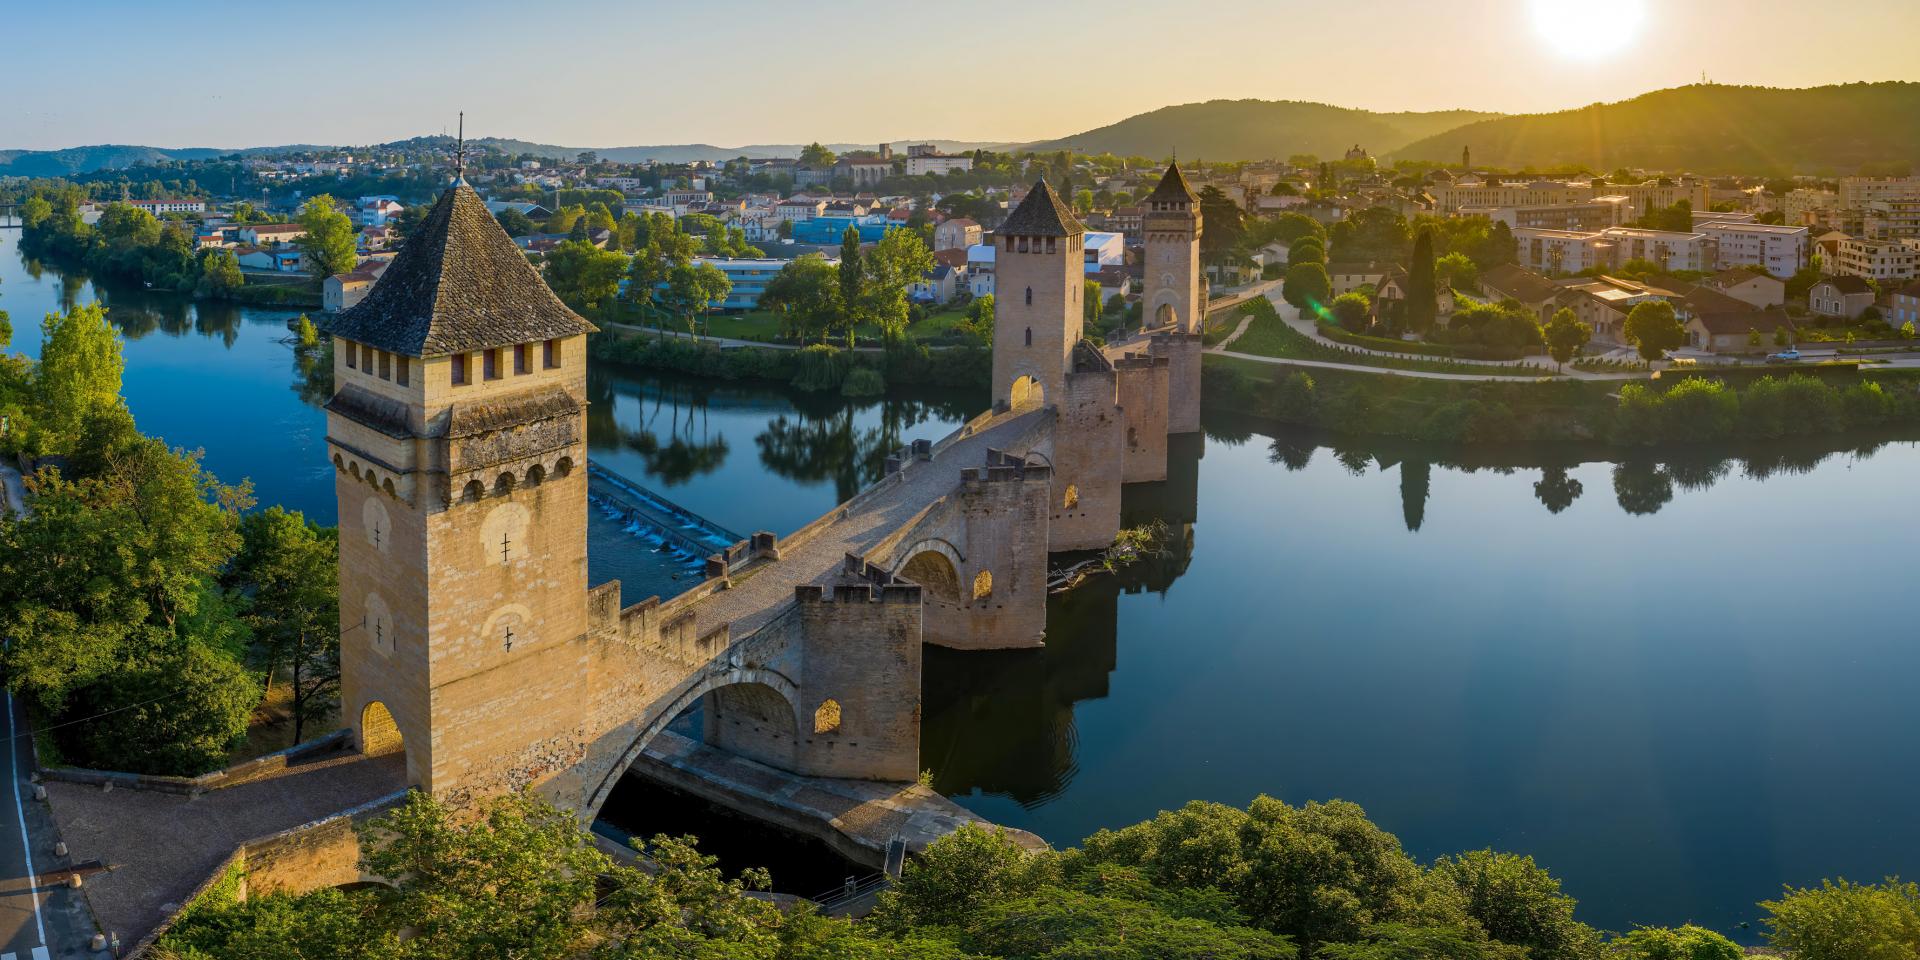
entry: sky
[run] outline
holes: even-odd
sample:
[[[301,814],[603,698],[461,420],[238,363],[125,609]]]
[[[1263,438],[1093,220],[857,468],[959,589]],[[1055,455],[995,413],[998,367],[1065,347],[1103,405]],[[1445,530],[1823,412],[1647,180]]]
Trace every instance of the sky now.
[[[1615,100],[1708,77],[1715,82],[1795,87],[1854,81],[1919,80],[1920,1],[1908,0],[1448,0],[812,0],[572,0],[564,4],[469,0],[338,0],[320,5],[196,0],[0,0],[1,33],[35,42],[7,42],[5,95],[0,97],[0,148],[48,149],[92,143],[231,147],[300,143],[365,144],[451,130],[457,111],[468,112],[468,133],[582,147],[670,144],[859,143],[929,138],[1016,142],[1068,136],[1162,106],[1220,98],[1307,100],[1375,110],[1475,109],[1534,113]],[[1800,40],[1805,34],[1845,38],[1846,57],[1819,55]]]

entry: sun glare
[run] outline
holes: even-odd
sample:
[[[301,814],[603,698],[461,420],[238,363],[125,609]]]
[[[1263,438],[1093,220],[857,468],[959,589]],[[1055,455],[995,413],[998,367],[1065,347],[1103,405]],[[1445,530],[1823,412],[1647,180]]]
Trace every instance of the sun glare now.
[[[1638,39],[1646,14],[1646,0],[1618,0],[1605,4],[1594,4],[1577,0],[1530,0],[1534,24],[1542,39],[1563,59],[1598,60],[1618,54]]]

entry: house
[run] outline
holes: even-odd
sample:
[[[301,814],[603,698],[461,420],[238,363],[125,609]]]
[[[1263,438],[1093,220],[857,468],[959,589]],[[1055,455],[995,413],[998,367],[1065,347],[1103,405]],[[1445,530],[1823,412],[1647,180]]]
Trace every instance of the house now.
[[[206,208],[205,202],[201,200],[175,200],[138,200],[128,201],[129,205],[157,216],[179,213],[204,213]]]
[[[1791,336],[1793,326],[1783,307],[1760,308],[1704,285],[1698,285],[1685,292],[1674,304],[1687,332],[1690,346],[1718,353],[1762,352],[1772,343],[1776,329],[1785,328]],[[1761,340],[1759,347],[1753,346],[1752,339],[1757,332]]]
[[[383,226],[403,212],[404,208],[395,198],[388,196],[361,197],[357,202],[357,212],[360,223],[364,226]]]
[[[1705,280],[1704,285],[1759,308],[1782,306],[1785,302],[1785,281],[1770,274],[1765,274],[1742,268],[1735,268],[1722,271]]]
[[[995,263],[996,245],[992,243],[983,243],[968,247],[966,268],[969,290],[975,299],[995,293]]]
[[[909,146],[906,160],[905,171],[908,176],[939,175],[971,171],[974,159],[973,154],[961,154],[951,155],[941,153],[931,144]]]
[[[303,257],[301,251],[288,249],[271,249],[259,247],[237,247],[234,252],[239,266],[244,270],[266,271],[285,273],[297,273],[303,271]]]
[[[336,312],[354,306],[364,298],[390,263],[386,260],[374,260],[362,263],[353,272],[329,276],[323,283],[323,309],[327,312]]]
[[[1513,264],[1504,264],[1489,269],[1480,275],[1480,285],[1483,291],[1495,299],[1512,299],[1522,304],[1535,314],[1543,324],[1549,320],[1557,307],[1556,301],[1562,290],[1549,279]]]
[[[909,297],[913,302],[932,305],[945,305],[955,299],[961,274],[946,263],[937,261],[933,268],[910,286]]]
[[[1826,277],[1814,284],[1809,291],[1809,309],[1815,314],[1849,319],[1856,318],[1874,303],[1875,295],[1873,287],[1862,277],[1850,275]]]
[[[242,225],[237,231],[236,240],[241,243],[256,246],[265,246],[288,243],[306,234],[304,227],[296,223],[263,223]]]
[[[360,229],[358,236],[358,248],[361,253],[375,252],[386,249],[393,239],[394,231],[392,227],[381,225],[375,226],[371,225]]]
[[[788,222],[810,220],[825,214],[826,201],[808,197],[796,197],[782,202],[775,206],[775,216],[779,220]]]
[[[1364,286],[1376,286],[1388,275],[1391,265],[1371,262],[1340,262],[1326,264],[1326,269],[1332,282],[1333,292],[1335,296],[1354,291]]]
[[[1625,344],[1624,327],[1626,318],[1634,307],[1647,302],[1676,300],[1680,296],[1676,292],[1616,277],[1603,276],[1595,278],[1582,279],[1564,286],[1556,300],[1555,309],[1563,307],[1573,310],[1576,319],[1588,325],[1595,343],[1614,345]]]
[[[1891,299],[1891,307],[1886,319],[1897,329],[1908,323],[1913,323],[1920,328],[1920,280],[1916,280],[1895,291]]]
[[[983,230],[979,222],[966,218],[953,218],[939,224],[934,230],[933,250],[963,249],[982,242]]]
[[[540,204],[528,201],[509,201],[487,200],[483,202],[488,212],[497,218],[499,214],[507,210],[513,210],[533,220],[543,221],[552,217],[552,211]]]

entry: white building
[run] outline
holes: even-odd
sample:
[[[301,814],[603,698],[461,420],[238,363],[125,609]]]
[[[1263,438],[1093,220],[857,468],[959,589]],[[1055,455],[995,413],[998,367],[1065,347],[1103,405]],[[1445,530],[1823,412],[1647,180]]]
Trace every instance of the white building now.
[[[205,202],[200,200],[138,200],[129,201],[129,205],[157,216],[174,213],[204,213],[206,208]]]
[[[1459,217],[1483,216],[1493,221],[1505,222],[1512,229],[1529,228],[1574,231],[1596,231],[1626,223],[1633,218],[1625,196],[1609,196],[1569,203],[1489,207],[1485,206],[1462,206],[1455,212]]]
[[[917,176],[933,174],[944,175],[972,170],[973,154],[942,154],[931,144],[909,146],[905,171],[908,176]]]
[[[1518,228],[1513,231],[1516,239],[1519,264],[1527,269],[1550,276],[1578,273],[1591,268],[1613,266],[1613,243],[1600,232],[1558,230],[1538,228]]]
[[[971,245],[968,249],[966,274],[970,292],[975,299],[995,293],[995,282],[994,271],[996,246],[991,243]]]
[[[1732,222],[1717,221],[1700,224],[1697,229],[1715,241],[1717,250],[1715,266],[1719,269],[1753,266],[1761,267],[1774,276],[1784,278],[1792,275],[1807,263],[1811,246],[1810,230],[1804,226],[1769,225],[1750,222]]]
[[[1088,274],[1097,273],[1108,266],[1125,266],[1125,235],[1117,232],[1089,232],[1084,235],[1084,272]]]

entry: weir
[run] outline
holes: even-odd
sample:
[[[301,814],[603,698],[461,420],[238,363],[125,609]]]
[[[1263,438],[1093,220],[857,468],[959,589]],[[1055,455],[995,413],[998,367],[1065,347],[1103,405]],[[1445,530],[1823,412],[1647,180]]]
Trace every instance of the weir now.
[[[717,551],[723,551],[745,538],[596,462],[588,461],[588,497],[591,504],[632,524],[636,524],[681,554],[689,564],[697,565]]]

